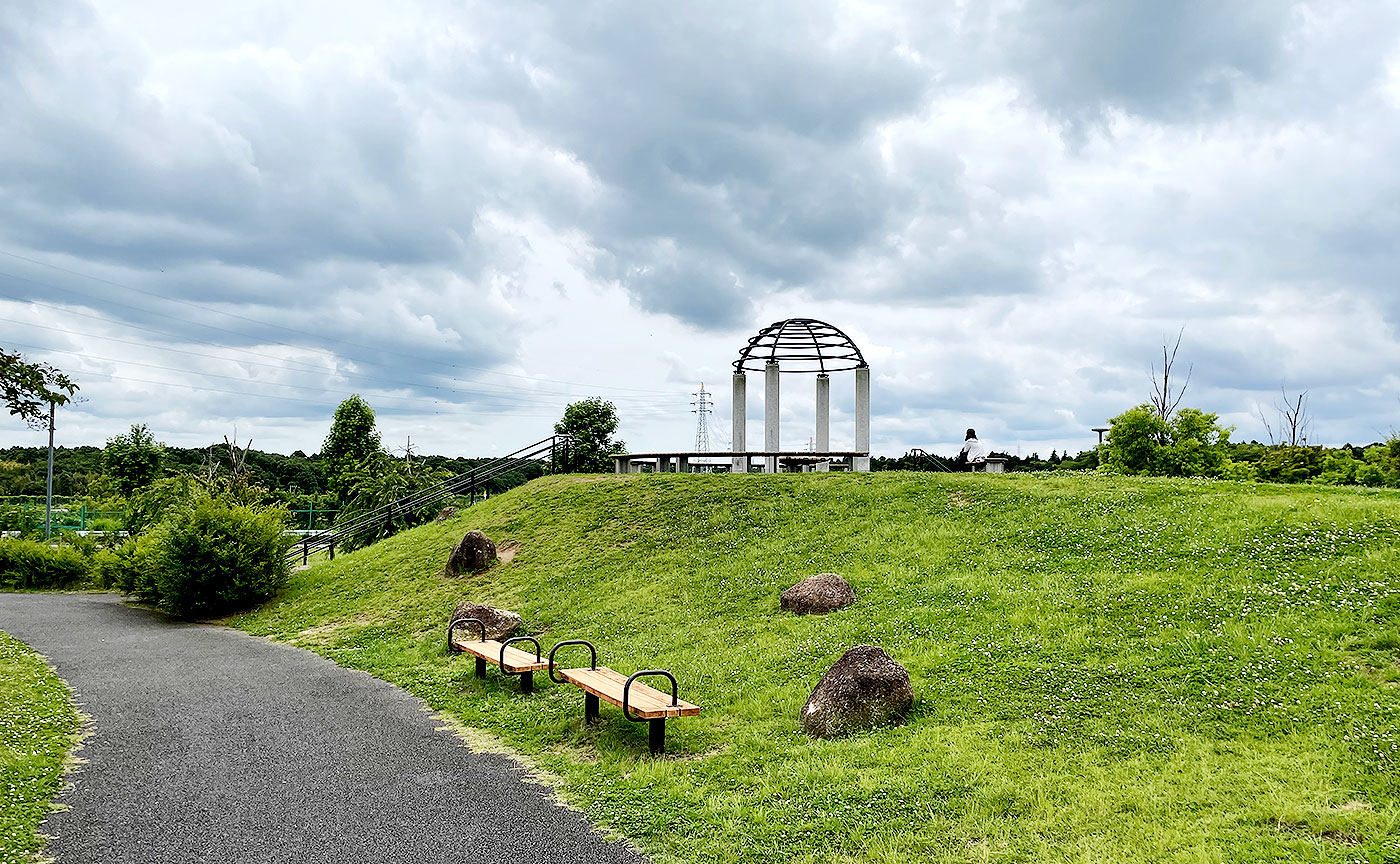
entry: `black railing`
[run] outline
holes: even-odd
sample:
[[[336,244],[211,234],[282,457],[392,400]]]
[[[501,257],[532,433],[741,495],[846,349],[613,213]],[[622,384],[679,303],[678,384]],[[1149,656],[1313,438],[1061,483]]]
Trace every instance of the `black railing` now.
[[[944,460],[939,457],[933,455],[920,448],[914,448],[907,452],[904,459],[913,460],[915,464],[926,463],[932,466],[932,470],[938,471],[949,472],[953,471],[952,467]]]
[[[469,496],[473,502],[477,493],[490,481],[524,466],[547,458],[555,464],[559,463],[559,454],[570,447],[569,437],[557,435],[546,438],[427,488],[391,502],[348,521],[315,534],[305,536],[290,549],[287,556],[289,561],[307,563],[312,553],[327,550],[333,558],[336,545],[350,538],[367,533],[387,524],[391,531],[395,515],[413,514],[424,508],[457,496]]]

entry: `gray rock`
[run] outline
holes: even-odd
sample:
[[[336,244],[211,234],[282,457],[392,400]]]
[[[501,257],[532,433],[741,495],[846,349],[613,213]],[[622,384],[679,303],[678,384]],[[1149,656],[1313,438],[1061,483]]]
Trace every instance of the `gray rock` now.
[[[465,600],[458,603],[449,618],[449,622],[464,618],[475,618],[482,621],[485,628],[487,639],[500,641],[517,630],[522,622],[521,616],[514,612]],[[462,634],[469,640],[479,639],[479,632],[474,625],[462,625],[455,632]]]
[[[801,614],[821,614],[850,605],[855,599],[854,591],[847,581],[836,573],[821,573],[804,579],[783,592],[781,596],[781,609]]]
[[[489,568],[498,557],[495,545],[485,534],[476,529],[468,532],[454,548],[446,565],[446,575],[450,577],[479,573]]]
[[[804,732],[812,737],[829,738],[902,722],[912,707],[914,693],[907,671],[879,647],[862,644],[849,650],[823,675],[801,712],[801,721]]]
[[[455,517],[458,511],[455,507],[449,505],[444,507],[437,515],[434,520],[435,523],[440,523]]]

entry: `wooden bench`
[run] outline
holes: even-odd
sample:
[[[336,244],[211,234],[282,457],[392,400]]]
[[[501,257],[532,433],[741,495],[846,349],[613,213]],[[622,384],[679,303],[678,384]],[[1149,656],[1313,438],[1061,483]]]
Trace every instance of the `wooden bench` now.
[[[668,718],[698,715],[701,707],[678,699],[677,681],[669,671],[656,669],[639,671],[630,676],[625,676],[611,669],[597,666],[597,652],[593,645],[585,640],[565,640],[556,644],[550,652],[548,664],[550,678],[557,683],[571,683],[585,691],[585,723],[600,720],[600,698],[621,708],[628,721],[649,723],[649,747],[653,755],[664,751],[665,723]],[[555,655],[560,648],[569,645],[584,645],[591,651],[589,668],[559,669],[556,677]],[[671,691],[669,695],[639,682],[640,677],[663,676],[670,681]]]
[[[471,653],[476,656],[475,673],[478,678],[485,678],[488,662],[499,666],[503,674],[520,676],[522,693],[533,693],[533,672],[548,668],[548,663],[542,659],[542,650],[539,642],[533,637],[527,636],[512,637],[503,642],[485,639],[485,626],[481,620],[474,618],[462,618],[451,621],[448,630],[448,646],[451,651]],[[461,625],[476,625],[481,638],[474,641],[466,640],[454,632]],[[517,642],[528,642],[534,645],[535,651],[533,656],[526,652],[510,646]]]

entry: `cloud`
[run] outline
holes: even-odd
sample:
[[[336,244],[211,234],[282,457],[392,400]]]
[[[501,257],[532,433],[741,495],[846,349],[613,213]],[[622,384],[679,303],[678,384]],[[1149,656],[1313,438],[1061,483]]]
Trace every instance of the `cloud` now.
[[[1286,47],[1284,38],[1300,5],[1270,0],[1244,0],[1221,4],[1210,0],[1089,2],[1085,0],[1029,0],[1003,15],[1001,45],[1007,63],[1037,100],[1054,114],[1077,123],[1099,119],[1112,108],[1159,120],[1194,120],[1218,116],[1232,108],[1241,86],[1267,82],[1279,73]]]
[[[965,426],[1043,449],[1081,446],[1089,427],[1145,398],[1149,366],[1161,344],[1184,326],[1199,406],[1243,419],[1283,381],[1317,395],[1319,435],[1391,425],[1400,295],[1396,294],[1400,125],[1400,14],[1387,4],[1005,0],[984,4],[719,3],[688,10],[642,3],[244,2],[197,10],[172,0],[112,0],[97,11],[81,0],[19,1],[0,10],[0,289],[9,314],[0,335],[93,375],[92,435],[161,400],[162,420],[203,434],[225,416],[272,418],[295,450],[339,397],[364,390],[416,441],[510,449],[577,396],[616,395],[634,445],[694,434],[687,395],[768,321],[817,316],[853,333],[875,366],[875,441],[888,448],[955,440]]]

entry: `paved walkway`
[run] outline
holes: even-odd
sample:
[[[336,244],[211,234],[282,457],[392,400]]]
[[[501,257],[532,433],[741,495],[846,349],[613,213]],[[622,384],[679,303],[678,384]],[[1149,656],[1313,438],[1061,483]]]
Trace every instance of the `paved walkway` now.
[[[70,777],[76,788],[59,800],[72,809],[54,814],[41,830],[55,837],[46,852],[60,864],[235,862],[410,862],[418,864],[437,862],[644,862],[636,853],[601,838],[580,815],[553,804],[540,787],[523,782],[516,764],[502,756],[470,753],[408,694],[365,673],[345,670],[311,653],[220,627],[179,623],[104,595],[0,594],[0,627],[44,654],[75,691],[93,731],[79,755],[88,762]]]

